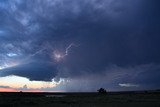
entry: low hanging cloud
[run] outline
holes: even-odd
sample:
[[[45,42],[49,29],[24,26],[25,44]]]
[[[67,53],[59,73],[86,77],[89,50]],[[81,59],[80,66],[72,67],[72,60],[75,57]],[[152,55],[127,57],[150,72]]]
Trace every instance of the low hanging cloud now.
[[[102,87],[108,90],[108,91],[112,91],[137,90],[154,89],[158,89],[158,86],[156,86],[160,83],[157,81],[156,83],[155,78],[159,79],[158,78],[159,75],[160,77],[159,69],[160,71],[160,65],[148,64],[147,65],[143,65],[131,67],[122,67],[114,65],[111,65],[106,68],[106,70],[100,73],[83,73],[83,75],[75,76],[77,75],[71,75],[67,77],[63,77],[61,73],[61,75],[58,80],[61,82],[55,87],[51,88],[45,88],[42,90],[49,90],[47,91],[55,90],[72,91],[80,92],[87,91],[91,91],[95,92],[98,89]],[[157,77],[150,75],[152,72],[156,73]],[[72,74],[74,73],[70,73],[68,74]]]
[[[2,77],[10,75],[15,75],[28,78],[29,79],[32,81],[34,80],[39,81],[52,81],[52,79],[56,76],[57,72],[57,71],[54,65],[51,64],[53,63],[43,62],[32,62],[30,63],[25,64],[14,66],[16,67],[11,67],[1,70],[0,74],[1,76]]]
[[[134,87],[139,87],[139,85],[138,84],[128,83],[119,83],[119,86],[124,87],[129,87],[127,88]]]
[[[0,88],[10,88],[12,87],[6,86],[0,86]]]

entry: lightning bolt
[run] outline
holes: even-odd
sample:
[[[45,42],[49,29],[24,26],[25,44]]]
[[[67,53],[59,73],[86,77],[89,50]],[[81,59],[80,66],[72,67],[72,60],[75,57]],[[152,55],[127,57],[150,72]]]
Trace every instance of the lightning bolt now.
[[[28,57],[33,57],[38,54],[45,50],[45,48],[42,49],[37,51],[33,54],[32,54]]]
[[[70,48],[74,47],[78,47],[79,46],[72,43],[66,48],[66,49],[64,57],[68,55]]]
[[[21,63],[27,62],[32,58],[38,54],[39,54],[45,50],[46,50],[46,48],[42,48],[44,49],[41,49],[32,54],[31,54],[25,58],[26,59],[21,60]]]
[[[69,55],[69,52],[72,47],[78,47],[80,45],[74,45],[76,44],[72,43],[67,47],[66,46],[65,53],[63,54],[57,51],[54,51],[54,58],[56,61],[60,61],[61,60],[65,57]]]
[[[39,50],[32,54],[31,54],[25,58],[21,60],[15,61],[10,60],[8,61],[4,61],[4,63],[2,64],[0,64],[0,70],[1,70],[11,67],[17,66],[21,64],[28,63],[29,60],[38,54],[39,54],[45,50],[46,50],[46,48],[42,48],[44,49]],[[14,54],[10,54],[13,56],[14,56]]]

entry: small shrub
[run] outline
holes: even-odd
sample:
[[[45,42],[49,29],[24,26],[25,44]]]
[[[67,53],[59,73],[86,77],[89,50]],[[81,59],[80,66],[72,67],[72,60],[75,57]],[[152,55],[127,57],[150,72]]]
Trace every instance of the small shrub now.
[[[101,89],[97,90],[98,92],[99,93],[104,94],[108,92],[103,88],[99,88]]]

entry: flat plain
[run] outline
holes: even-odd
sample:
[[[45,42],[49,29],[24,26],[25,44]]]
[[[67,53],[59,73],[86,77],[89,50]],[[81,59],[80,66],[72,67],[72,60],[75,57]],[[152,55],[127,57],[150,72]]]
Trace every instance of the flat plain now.
[[[142,91],[140,92],[109,92],[105,94],[95,93],[97,92],[85,93],[86,92],[82,93],[36,93],[18,92],[1,92],[0,95],[0,107],[160,107],[160,92],[158,91],[152,91],[150,92],[146,91]]]

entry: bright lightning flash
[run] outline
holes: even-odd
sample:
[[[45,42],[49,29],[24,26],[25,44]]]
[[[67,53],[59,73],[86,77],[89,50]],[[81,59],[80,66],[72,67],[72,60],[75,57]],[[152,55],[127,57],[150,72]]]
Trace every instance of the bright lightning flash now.
[[[57,51],[56,51],[52,54],[54,54],[54,59],[57,61],[59,61],[64,58],[64,55]]]
[[[77,45],[76,45],[72,43],[73,44],[71,44],[66,48],[64,53],[58,51],[54,51],[53,54],[54,58],[56,61],[60,61],[69,54],[70,47],[71,49],[73,46],[77,47]]]

